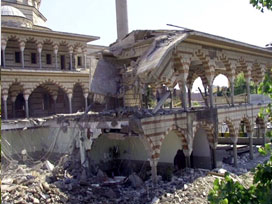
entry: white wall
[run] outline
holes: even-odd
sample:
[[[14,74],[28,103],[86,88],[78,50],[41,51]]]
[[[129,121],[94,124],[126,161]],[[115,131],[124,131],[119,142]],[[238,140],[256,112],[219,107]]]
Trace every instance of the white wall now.
[[[99,163],[100,160],[103,160],[108,158],[109,148],[115,146],[119,147],[120,155],[120,159],[127,159],[145,161],[147,160],[148,156],[144,146],[138,137],[127,137],[126,139],[122,140],[113,140],[108,138],[108,137],[104,135],[102,136],[101,136],[93,142],[92,148],[89,154],[90,158],[96,163]]]
[[[205,130],[201,129],[199,129],[196,133],[195,138],[194,136],[193,147],[193,156],[206,157],[210,157],[210,151],[209,144],[207,138],[207,136]]]
[[[5,154],[12,155],[20,154],[24,148],[28,153],[37,152],[35,151],[41,152],[45,152],[45,153],[49,151],[55,153],[67,153],[71,151],[71,146],[73,143],[74,138],[78,132],[78,130],[74,128],[68,128],[66,133],[62,131],[58,128],[41,128],[37,129],[23,130],[17,131],[19,130],[13,131],[2,131],[2,150]]]
[[[182,145],[181,138],[178,137],[175,133],[176,132],[170,132],[165,138],[162,144],[160,156],[160,158],[159,162],[172,163],[174,163],[174,158],[176,154],[179,149],[182,149]]]

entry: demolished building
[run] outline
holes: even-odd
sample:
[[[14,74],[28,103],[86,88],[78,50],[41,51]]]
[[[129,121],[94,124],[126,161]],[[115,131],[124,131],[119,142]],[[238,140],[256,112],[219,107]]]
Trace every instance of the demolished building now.
[[[257,84],[263,80],[266,72],[271,72],[272,62],[272,51],[267,49],[209,34],[187,29],[180,30],[137,30],[125,35],[121,34],[119,39],[102,52],[90,73],[89,90],[93,97],[93,102],[85,113],[57,115],[40,119],[31,118],[23,121],[7,121],[2,123],[2,130],[8,131],[16,127],[19,131],[25,128],[37,128],[60,129],[63,135],[58,138],[58,151],[64,153],[72,142],[80,149],[81,161],[82,165],[87,168],[90,160],[100,161],[108,158],[108,148],[117,147],[120,159],[138,162],[149,162],[151,168],[153,181],[156,182],[157,176],[157,166],[165,163],[172,164],[177,151],[182,150],[187,167],[213,168],[217,166],[218,156],[217,146],[221,143],[233,145],[234,165],[237,165],[237,144],[245,144],[249,146],[251,157],[253,159],[253,144],[264,144],[266,140],[265,136],[267,119],[258,116],[260,109],[266,107],[270,101],[260,101],[253,104],[250,92],[250,82]],[[225,104],[216,104],[214,99],[213,86],[213,81],[218,74],[224,74],[228,78],[230,86],[230,94]],[[204,107],[192,107],[191,98],[191,91],[193,83],[197,77],[201,77],[204,87],[207,91]],[[237,103],[234,94],[234,80],[239,73],[244,73],[246,80],[247,88],[246,101]],[[173,91],[178,84],[181,90],[181,107],[173,107]],[[13,153],[12,146],[17,146],[16,152],[21,152],[22,148],[16,142],[16,136],[4,137]],[[155,96],[162,87],[166,87],[164,93],[159,96],[156,105],[152,108],[148,101],[150,95]],[[35,141],[36,151],[47,149],[51,146],[51,140],[41,141]],[[246,137],[240,137],[242,123],[245,127]],[[167,100],[170,107],[163,107]],[[227,126],[228,131],[223,131],[223,127]]]

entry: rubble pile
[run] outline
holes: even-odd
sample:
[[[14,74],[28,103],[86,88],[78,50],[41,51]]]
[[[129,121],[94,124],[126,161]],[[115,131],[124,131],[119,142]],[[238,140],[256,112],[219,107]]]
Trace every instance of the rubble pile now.
[[[153,204],[188,203],[207,203],[207,197],[215,179],[223,177],[225,171],[229,171],[234,179],[244,184],[250,180],[252,181],[252,173],[248,172],[240,176],[232,173],[237,173],[228,165],[224,163],[224,169],[216,169],[212,171],[201,169],[187,169],[176,171],[172,176],[171,181],[164,181],[160,175],[158,177],[158,183],[155,187],[150,179],[143,181],[136,173],[132,173],[129,177],[119,176],[110,178],[102,170],[98,170],[96,175],[87,175],[85,171],[80,166],[76,168],[77,162],[71,161],[66,156],[60,160],[58,165],[54,166],[48,161],[41,162],[32,166],[28,166],[17,162],[13,162],[3,171],[1,176],[2,182],[2,203],[72,203],[118,203],[129,204],[127,203],[138,204],[146,203]],[[239,158],[242,159],[239,168],[246,169],[244,165],[250,166],[256,165],[257,161],[266,161],[268,157],[257,156],[254,161],[249,160],[248,153]]]

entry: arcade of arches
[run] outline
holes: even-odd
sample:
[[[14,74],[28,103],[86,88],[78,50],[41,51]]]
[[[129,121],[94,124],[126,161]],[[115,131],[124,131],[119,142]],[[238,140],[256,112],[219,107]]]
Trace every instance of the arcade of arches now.
[[[43,117],[56,114],[63,113],[74,113],[80,111],[84,111],[88,105],[88,90],[84,84],[80,83],[75,83],[72,87],[68,89],[60,84],[50,80],[38,84],[31,89],[26,88],[30,84],[26,83],[17,81],[11,84],[7,89],[3,89],[2,94],[2,101],[1,105],[3,117],[1,118],[8,119],[22,118],[35,117]]]

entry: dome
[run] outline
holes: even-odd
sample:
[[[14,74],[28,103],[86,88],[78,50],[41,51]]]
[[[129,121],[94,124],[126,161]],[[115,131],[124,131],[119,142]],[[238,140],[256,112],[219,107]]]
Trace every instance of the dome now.
[[[2,6],[1,9],[1,15],[4,16],[16,16],[26,18],[26,16],[18,9],[14,7],[10,6]]]

